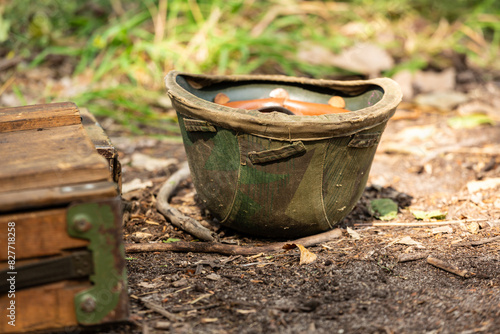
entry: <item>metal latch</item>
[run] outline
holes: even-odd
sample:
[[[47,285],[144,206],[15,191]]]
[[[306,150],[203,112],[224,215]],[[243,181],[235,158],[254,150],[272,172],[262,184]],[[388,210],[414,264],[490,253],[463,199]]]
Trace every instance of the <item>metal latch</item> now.
[[[18,266],[16,266],[16,289],[23,289],[64,280],[88,277],[93,274],[93,265],[92,256],[89,251],[78,251],[66,256],[59,257],[40,260],[36,262]],[[9,270],[4,270],[0,272],[0,294],[8,293],[9,289],[8,274]]]

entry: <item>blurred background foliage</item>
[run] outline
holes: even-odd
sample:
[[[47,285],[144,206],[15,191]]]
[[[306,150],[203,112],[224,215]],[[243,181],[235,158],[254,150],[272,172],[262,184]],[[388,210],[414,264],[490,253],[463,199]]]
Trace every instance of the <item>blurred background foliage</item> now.
[[[451,66],[457,57],[464,60],[467,65],[483,69],[500,69],[500,6],[497,0],[464,0],[446,1],[424,0],[379,0],[321,1],[277,0],[268,1],[246,0],[74,0],[0,1],[0,60],[19,59],[14,74],[0,73],[0,94],[10,93],[22,104],[40,103],[67,100],[73,101],[99,115],[109,116],[138,134],[145,123],[163,130],[175,131],[174,115],[162,112],[168,108],[162,77],[172,69],[197,73],[230,74],[261,73],[333,78],[348,75],[365,74],[337,66],[322,58],[301,55],[301,50],[313,47],[317,54],[334,55],[361,42],[370,42],[389,53],[395,63],[379,75],[391,76],[404,69],[416,70],[432,68],[438,70]]]

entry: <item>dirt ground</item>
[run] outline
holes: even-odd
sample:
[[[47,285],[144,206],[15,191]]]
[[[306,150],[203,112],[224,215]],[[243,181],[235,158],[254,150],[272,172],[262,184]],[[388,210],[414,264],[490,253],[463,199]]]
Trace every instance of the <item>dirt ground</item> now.
[[[112,331],[136,333],[469,333],[500,333],[500,214],[499,178],[500,174],[500,125],[483,125],[469,129],[453,129],[447,122],[458,112],[403,103],[389,123],[374,160],[366,190],[352,213],[341,222],[342,237],[308,248],[318,257],[312,264],[299,264],[300,255],[297,249],[247,256],[175,252],[127,253],[131,322]],[[139,189],[125,192],[124,239],[126,243],[193,241],[193,237],[171,225],[156,209],[156,195],[160,187],[186,158],[182,144],[162,141],[157,139],[113,137],[122,161],[124,186],[139,182]],[[197,204],[194,187],[187,179],[171,202],[185,214],[203,222],[219,235],[220,242],[247,246],[264,245],[274,241],[239,234],[213,222],[209,214]],[[397,219],[389,221],[376,220],[368,209],[368,203],[375,198],[391,198],[399,204]],[[500,84],[491,82],[465,88],[470,96],[475,89],[482,94],[477,99],[497,109],[496,118],[500,121]],[[411,213],[415,210],[447,212],[444,222],[417,221]],[[462,276],[428,264],[428,254],[458,268]],[[162,160],[166,167],[148,171],[142,155]]]

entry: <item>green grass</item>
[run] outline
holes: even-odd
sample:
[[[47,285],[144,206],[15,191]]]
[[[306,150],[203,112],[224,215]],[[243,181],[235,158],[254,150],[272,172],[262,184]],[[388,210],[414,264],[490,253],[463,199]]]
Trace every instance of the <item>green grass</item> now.
[[[478,1],[466,0],[438,2],[431,0],[356,0],[341,2],[302,1],[198,0],[108,0],[85,1],[41,0],[36,1],[18,0],[0,3],[0,57],[22,56],[30,62],[26,71],[50,65],[50,59],[55,55],[63,56],[72,66],[72,79],[78,82],[90,77],[87,90],[68,97],[97,114],[112,117],[135,133],[142,133],[142,125],[157,126],[170,133],[176,129],[175,118],[164,114],[165,107],[156,105],[156,101],[164,94],[163,76],[172,69],[197,73],[229,74],[270,73],[328,78],[349,72],[324,64],[314,65],[298,57],[299,45],[306,42],[336,53],[358,42],[368,41],[384,47],[397,61],[396,66],[383,74],[390,76],[404,69],[443,68],[451,64],[449,52],[464,54],[471,63],[481,67],[500,69],[498,54],[500,46],[500,9],[495,0]],[[43,96],[35,97],[35,101],[54,101],[65,98],[55,91],[48,90]],[[28,100],[26,88],[18,85],[10,87],[23,103]]]

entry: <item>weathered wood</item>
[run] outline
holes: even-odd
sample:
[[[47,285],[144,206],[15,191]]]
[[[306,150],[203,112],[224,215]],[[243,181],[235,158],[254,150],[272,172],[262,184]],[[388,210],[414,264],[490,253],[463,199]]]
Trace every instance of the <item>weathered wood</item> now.
[[[74,103],[66,102],[61,103],[35,105],[20,107],[4,108],[0,109],[0,132],[5,132],[31,130],[41,129],[71,125],[80,124],[80,115],[77,107]]]
[[[113,180],[117,185],[118,190],[121,192],[121,165],[118,159],[118,152],[94,116],[85,108],[80,108],[80,114],[82,118],[82,123],[89,137],[97,151],[100,155],[107,159],[109,165],[109,169]]]
[[[2,320],[0,322],[0,333],[12,333],[29,332],[39,330],[47,330],[59,328],[65,328],[72,332],[78,324],[76,318],[74,300],[75,294],[91,287],[91,282],[67,281],[62,281],[57,283],[16,291],[15,296],[16,317],[15,326],[8,325],[8,308],[12,299],[8,298],[8,294],[0,295],[0,316]]]
[[[82,123],[89,137],[97,150],[104,150],[102,155],[107,158],[111,158],[115,157],[117,153],[116,150],[102,128],[98,123],[95,117],[85,108],[80,108],[80,114],[82,119]]]
[[[117,187],[114,182],[105,181],[103,182],[68,185],[56,187],[38,189],[16,190],[8,192],[0,192],[0,213],[4,213],[11,212],[15,210],[25,209],[33,209],[64,204],[77,200],[82,201],[97,200],[97,199],[114,197],[118,195]]]
[[[54,187],[72,184],[103,181],[110,181],[109,167],[105,159],[95,152],[95,149],[85,133],[82,125],[70,125],[45,129],[41,131],[33,130],[0,133],[0,192],[7,192],[16,190],[35,189],[46,187]]]
[[[8,222],[15,222],[15,252],[16,260],[53,255],[62,254],[65,249],[84,247],[88,245],[88,241],[71,237],[67,234],[66,209],[52,209],[54,210],[35,211],[31,212],[7,215],[0,215],[0,245],[8,245]],[[0,253],[0,261],[6,261],[8,253],[6,250]]]
[[[24,276],[28,268],[21,269],[25,264],[58,259],[64,261],[43,263],[54,280],[70,277],[75,279],[46,284],[47,280],[19,276],[19,285],[14,298],[4,294],[0,295],[0,333],[10,333],[59,330],[64,331],[79,331],[74,299],[76,293],[100,285],[106,287],[108,280],[102,276],[111,265],[122,274],[124,266],[117,223],[122,222],[119,201],[115,201],[118,191],[111,175],[107,151],[100,156],[81,122],[79,109],[71,103],[56,104],[0,109],[0,245],[5,245],[5,252],[0,252],[0,270],[6,270],[9,263],[7,248],[9,241],[15,253],[15,268],[8,269]],[[76,252],[88,247],[90,240],[70,237],[68,233],[68,208],[81,202],[113,204],[113,217],[100,217],[114,220],[114,227],[103,231],[114,243],[104,246],[93,237],[91,251],[98,251],[103,257],[92,252],[95,277],[100,270],[101,276],[90,281],[84,277],[89,271],[72,274],[78,263],[87,261],[87,269],[90,259],[81,259]],[[94,324],[99,324],[125,320],[128,316],[128,308],[125,282],[120,273],[116,287],[110,287],[110,294],[120,294],[117,306],[108,310]],[[15,327],[8,324],[8,307],[13,299],[15,303],[16,310]],[[63,269],[67,264],[70,275],[57,274],[58,269]],[[108,255],[113,256],[114,262],[99,262]],[[94,323],[92,319],[83,319],[79,313],[80,323]],[[98,300],[111,297],[97,295]],[[102,131],[99,136],[109,140]],[[15,232],[8,228],[15,224]],[[66,262],[74,256],[75,262]],[[44,284],[34,287],[26,287],[35,284]],[[111,154],[117,154],[113,147]],[[100,221],[105,225],[110,221]],[[5,283],[1,287],[5,292]]]

